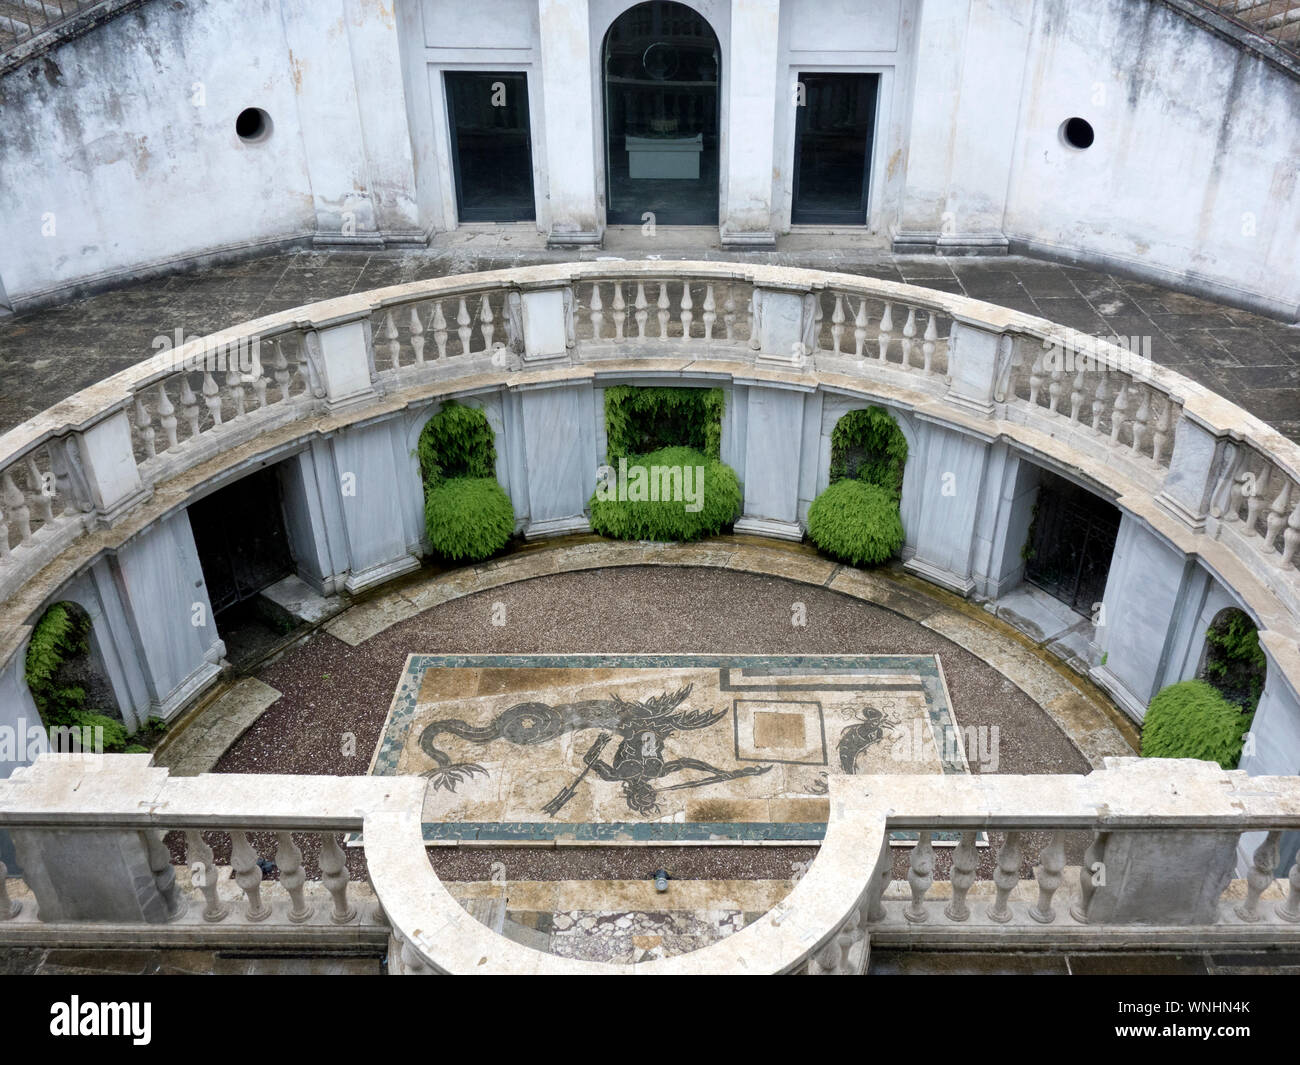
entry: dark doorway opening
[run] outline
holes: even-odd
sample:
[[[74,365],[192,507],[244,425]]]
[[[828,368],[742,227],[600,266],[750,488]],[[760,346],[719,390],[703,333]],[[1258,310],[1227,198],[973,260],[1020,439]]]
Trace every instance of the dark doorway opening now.
[[[535,214],[528,99],[526,74],[517,72],[446,72],[444,76],[459,221],[505,222],[535,220]]]
[[[872,145],[876,120],[879,74],[800,73],[801,103],[796,109],[792,215],[793,224],[866,224],[867,219]]]
[[[647,212],[658,225],[716,225],[719,217],[719,116],[720,46],[711,26],[701,15],[684,4],[655,0],[627,10],[610,26],[603,47],[608,202],[607,219],[612,224],[644,224]]]
[[[1026,548],[1025,580],[1085,615],[1091,615],[1095,604],[1102,602],[1121,517],[1116,507],[1088,491],[1061,478],[1045,473],[1039,490]]]
[[[214,616],[219,615],[254,597],[264,588],[295,571],[283,517],[279,481],[276,469],[271,467],[257,471],[189,506],[188,513]]]

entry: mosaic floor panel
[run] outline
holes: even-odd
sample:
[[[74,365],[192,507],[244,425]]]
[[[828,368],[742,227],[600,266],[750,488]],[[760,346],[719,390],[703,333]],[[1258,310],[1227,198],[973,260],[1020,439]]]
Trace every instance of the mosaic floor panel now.
[[[371,764],[371,774],[422,774],[432,782],[424,810],[425,841],[574,839],[587,841],[816,840],[824,834],[829,776],[836,774],[967,772],[961,746],[943,741],[958,730],[938,656],[496,655],[412,655],[408,659]]]

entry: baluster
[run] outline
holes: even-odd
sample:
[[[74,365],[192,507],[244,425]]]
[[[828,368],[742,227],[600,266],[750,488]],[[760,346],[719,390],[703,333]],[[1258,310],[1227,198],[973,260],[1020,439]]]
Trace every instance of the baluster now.
[[[1048,397],[1049,395],[1048,408],[1049,412],[1057,414],[1061,396],[1063,391],[1064,371],[1060,368],[1054,366],[1049,375]]]
[[[257,863],[257,856],[248,839],[246,832],[231,829],[231,864],[235,871],[235,881],[245,893],[247,900],[246,919],[251,922],[261,922],[271,915],[271,908],[263,903],[260,892],[263,875],[262,869]]]
[[[8,522],[5,516],[4,509],[0,509],[0,562],[8,560],[10,551]]]
[[[1056,917],[1052,904],[1052,899],[1062,882],[1066,859],[1065,854],[1065,833],[1059,830],[1054,832],[1048,845],[1040,855],[1040,865],[1036,873],[1039,890],[1037,902],[1028,912],[1030,917],[1040,923],[1052,923]]]
[[[348,875],[345,856],[332,832],[320,834],[321,846],[318,862],[322,881],[332,897],[333,906],[330,918],[334,924],[345,924],[355,919],[357,911],[348,902],[347,895]]]
[[[175,413],[175,407],[170,400],[164,382],[159,382],[157,386],[157,406],[160,418],[160,423],[167,442],[166,447],[167,451],[176,447],[178,442],[177,433],[177,419]]]
[[[1002,923],[1008,922],[1012,916],[1008,906],[1009,895],[1019,882],[1019,871],[1021,858],[1020,835],[1019,831],[1008,831],[998,857],[997,868],[993,877],[996,891],[994,904],[988,909],[988,917],[995,922]]]
[[[893,324],[892,319],[892,307],[887,301],[884,305],[884,312],[878,324],[878,337],[879,353],[878,357],[880,361],[885,361],[890,343]]]
[[[928,316],[927,326],[923,335],[922,349],[923,353],[923,370],[927,373],[932,372],[933,355],[936,349],[937,335],[937,328],[935,314],[932,310]]]
[[[1265,464],[1260,474],[1247,483],[1242,492],[1247,501],[1247,512],[1245,522],[1246,527],[1245,531],[1248,536],[1255,536],[1259,535],[1257,522],[1260,508],[1268,490],[1271,471],[1271,467]]]
[[[1031,365],[1029,379],[1030,390],[1028,401],[1030,405],[1037,406],[1043,380],[1044,359],[1041,352]]]
[[[864,932],[859,929],[861,920],[859,911],[855,909],[841,927],[836,936],[839,956],[836,970],[838,974],[850,975],[854,972],[850,959],[853,948],[863,938]]]
[[[484,342],[484,351],[492,351],[492,340],[495,330],[493,313],[488,295],[484,293],[481,299],[479,311],[480,331]]]
[[[883,903],[883,896],[893,876],[893,865],[889,831],[884,831],[882,844],[867,892],[866,906],[868,922],[878,922],[884,920],[886,914]]]
[[[448,324],[445,317],[441,301],[435,301],[434,310],[431,322],[437,351],[437,359],[442,360],[446,358],[446,351],[448,335]]]
[[[736,305],[734,297],[733,286],[728,282],[724,304],[724,315],[725,339],[730,343],[735,339],[734,330],[736,315]]]
[[[713,283],[708,283],[706,289],[702,317],[706,342],[712,343],[713,339],[713,331],[717,316]]]
[[[201,891],[205,900],[203,919],[208,922],[217,922],[223,920],[230,910],[219,898],[218,889],[218,876],[211,847],[206,843],[198,830],[191,829],[186,831],[186,844],[193,882]]]
[[[1276,904],[1275,909],[1277,916],[1291,923],[1300,923],[1300,852],[1289,870],[1288,881],[1288,893],[1286,898],[1283,902]],[[4,876],[0,872],[0,880]]]
[[[1092,415],[1092,427],[1095,432],[1101,434],[1102,416],[1109,401],[1109,391],[1107,379],[1104,372],[1099,376],[1099,382],[1095,391],[1095,397],[1091,405]]]
[[[840,293],[836,293],[834,306],[831,319],[832,348],[833,354],[842,355],[841,345],[846,317],[844,311],[844,296]]]
[[[306,904],[304,897],[305,874],[302,868],[302,853],[289,831],[279,831],[277,835],[276,863],[280,870],[280,882],[290,897],[292,905],[287,917],[292,923],[301,923],[307,921],[312,914],[312,907]]]
[[[183,915],[187,908],[186,901],[178,889],[169,851],[163,842],[164,832],[150,829],[140,832],[146,845],[147,858],[154,880],[155,886],[164,902],[168,921],[174,920]]]
[[[1090,901],[1099,885],[1094,880],[1094,875],[1099,875],[1101,884],[1105,883],[1102,859],[1110,833],[1098,831],[1085,852],[1079,875],[1079,902],[1071,908],[1071,916],[1079,923],[1086,924],[1088,920],[1087,914]]]
[[[668,324],[670,316],[670,303],[667,291],[667,282],[660,282],[657,304],[657,316],[659,328],[659,339],[665,342],[668,338]]]
[[[1282,529],[1287,524],[1291,486],[1290,480],[1284,477],[1282,488],[1270,507],[1266,523],[1264,550],[1271,553],[1277,551],[1275,542]]]
[[[37,518],[43,523],[50,522],[54,520],[53,503],[55,492],[56,480],[53,474],[43,474],[36,463],[34,452],[29,452],[25,460],[28,476],[28,482],[32,489]]]
[[[616,282],[614,288],[614,298],[613,303],[615,331],[615,340],[619,342],[623,341],[626,321],[626,304],[623,294],[621,282]]]
[[[931,841],[931,831],[920,831],[917,843],[911,852],[907,877],[912,896],[911,905],[903,911],[905,919],[910,923],[925,923],[928,919],[928,913],[924,905],[924,898],[933,883],[934,856]]]
[[[1141,399],[1137,411],[1134,416],[1132,431],[1131,451],[1135,454],[1139,454],[1143,437],[1146,431],[1150,416],[1150,391],[1144,388],[1141,391]]]
[[[4,505],[11,523],[15,525],[18,531],[19,545],[26,543],[31,536],[30,511],[23,493],[14,482],[11,469],[6,469],[2,480]]]
[[[601,294],[599,285],[593,282],[590,287],[590,317],[592,328],[593,340],[600,340],[602,331],[604,315]]]
[[[233,366],[226,372],[226,385],[231,393],[235,409],[235,418],[243,416],[246,411],[246,399],[243,386],[243,376],[239,370]]]
[[[22,908],[22,902],[18,900],[11,900],[8,895],[7,883],[8,869],[4,862],[0,860],[0,920],[8,920],[18,916]]]
[[[644,282],[638,281],[637,285],[635,303],[635,316],[638,332],[638,340],[646,339],[645,327],[648,320],[648,302],[645,295]]]
[[[855,357],[860,361],[864,361],[864,352],[867,335],[867,328],[869,321],[867,310],[867,302],[865,297],[860,299],[855,318],[855,327],[854,331],[855,343]]]
[[[431,975],[432,971],[406,938],[399,936],[401,945],[400,955],[405,971],[411,975]]]
[[[146,458],[152,459],[156,456],[155,439],[155,431],[152,426],[152,416],[145,405],[142,394],[137,393],[135,399],[135,424],[143,442]]]
[[[1166,399],[1160,403],[1159,412],[1153,430],[1152,448],[1154,461],[1158,466],[1163,464],[1165,450],[1168,443],[1171,429],[1172,413],[1172,403]]]
[[[424,354],[425,339],[424,334],[424,326],[421,320],[418,307],[414,305],[410,308],[409,317],[409,330],[411,343],[415,358],[415,365],[423,365],[425,361]]]
[[[205,369],[202,390],[204,401],[212,419],[214,427],[222,425],[221,401],[218,386],[210,371]]]
[[[751,288],[744,306],[743,319],[745,327],[749,335],[749,345],[752,350],[757,351],[761,348],[761,338],[757,335],[756,312],[756,290]]]
[[[1300,502],[1298,502],[1291,514],[1283,534],[1283,548],[1279,560],[1279,567],[1290,566],[1300,546]]]
[[[254,338],[251,344],[252,353],[250,369],[246,379],[251,384],[258,409],[264,408],[266,404],[267,381],[261,359],[260,344],[260,338]]]
[[[1080,419],[1080,415],[1084,395],[1085,381],[1084,371],[1080,368],[1073,379],[1070,397],[1070,421],[1077,424]]]
[[[466,297],[460,297],[458,303],[458,308],[456,319],[458,327],[457,331],[461,347],[461,354],[466,356],[470,355],[470,346],[472,334],[471,319],[467,309]]]
[[[387,357],[389,365],[395,369],[400,367],[400,350],[399,333],[394,321],[392,311],[384,313],[384,318],[379,330],[379,339],[375,346]]]
[[[1279,844],[1281,832],[1277,830],[1268,832],[1265,839],[1254,852],[1251,867],[1247,874],[1247,898],[1233,910],[1243,922],[1254,923],[1260,920],[1259,904],[1261,896],[1274,881],[1274,872],[1279,860]]]
[[[277,337],[272,342],[274,346],[274,353],[271,363],[273,376],[276,383],[279,402],[286,402],[290,396],[290,387],[292,376],[287,359],[285,355],[283,338]]]
[[[813,293],[813,304],[814,310],[811,349],[804,353],[810,356],[814,355],[820,350],[820,342],[823,319],[823,311],[820,293]]]
[[[200,416],[198,398],[192,389],[187,373],[180,374],[182,385],[180,395],[182,410],[188,426],[188,434],[187,439],[192,439],[200,434],[199,421]]]
[[[1126,419],[1126,415],[1129,405],[1129,398],[1128,394],[1129,384],[1125,379],[1121,384],[1120,390],[1113,403],[1112,409],[1110,439],[1112,444],[1118,446],[1120,434]]]
[[[949,919],[956,922],[964,922],[969,918],[970,912],[966,901],[966,897],[975,880],[975,873],[978,862],[976,844],[976,831],[962,831],[959,843],[953,854],[950,875],[952,897],[944,912]]]
[[[688,341],[691,337],[691,328],[693,320],[693,303],[690,292],[689,282],[684,282],[680,307],[681,307],[682,338]]]
[[[902,332],[902,339],[900,343],[901,351],[901,365],[905,368],[910,368],[910,354],[913,344],[913,339],[916,335],[915,318],[915,308],[909,306],[906,320]]]

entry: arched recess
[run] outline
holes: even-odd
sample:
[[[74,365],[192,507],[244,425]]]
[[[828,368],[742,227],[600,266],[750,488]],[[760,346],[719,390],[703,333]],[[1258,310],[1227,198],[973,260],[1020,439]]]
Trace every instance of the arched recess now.
[[[46,725],[74,725],[78,713],[102,714],[117,720],[124,720],[118,697],[106,666],[103,649],[95,631],[95,619],[85,607],[73,599],[62,599],[46,607],[34,628],[25,652],[25,679],[30,693]],[[135,721],[124,721],[129,729]]]
[[[1216,613],[1205,633],[1197,676],[1211,684],[1230,702],[1242,707],[1244,712],[1254,712],[1267,680],[1267,662],[1258,640],[1258,627],[1248,613],[1236,607],[1226,607]]]
[[[603,135],[608,224],[717,225],[722,171],[722,47],[717,32],[700,11],[674,0],[647,0],[620,13],[603,36],[599,57],[599,75],[604,116]]]

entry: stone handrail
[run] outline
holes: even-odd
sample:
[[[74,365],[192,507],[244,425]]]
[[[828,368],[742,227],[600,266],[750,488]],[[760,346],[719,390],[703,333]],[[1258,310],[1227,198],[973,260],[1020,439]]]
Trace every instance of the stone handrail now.
[[[861,395],[1064,460],[1123,506],[1142,508],[1157,529],[1237,591],[1269,633],[1264,642],[1295,690],[1300,688],[1300,568],[1300,448],[1250,414],[1176,373],[1133,357],[1132,351],[990,303],[916,286],[835,273],[719,262],[599,262],[551,265],[427,280],[325,301],[268,316],[154,356],[56,404],[0,438],[0,668],[10,661],[41,606],[79,566],[180,505],[193,487],[265,449],[331,431],[434,396],[537,381],[661,374],[817,384]]]
[[[1292,866],[1286,883],[1274,883],[1280,831],[1300,827],[1300,779],[1226,773],[1210,762],[1119,759],[1087,776],[888,776],[831,778],[828,829],[816,859],[786,898],[749,926],[713,945],[667,959],[625,965],[576,961],[537,951],[501,937],[473,917],[446,889],[429,863],[419,821],[426,782],[417,777],[170,776],[141,756],[104,756],[88,761],[46,755],[0,784],[0,826],[13,833],[39,914],[0,895],[0,942],[91,941],[113,921],[147,940],[186,920],[187,943],[270,940],[285,921],[338,927],[380,923],[391,932],[390,971],[402,973],[563,974],[862,973],[872,940],[925,942],[938,925],[947,942],[992,945],[1027,929],[1040,943],[1258,944],[1300,941],[1300,866]],[[334,833],[359,830],[378,908],[367,916],[350,899],[348,877]],[[985,831],[1003,832],[991,905],[976,915],[967,900],[974,878],[974,836]],[[959,832],[948,905],[925,899],[933,883],[932,831]],[[294,833],[322,833],[319,867],[330,901],[313,907]],[[891,831],[920,831],[909,862],[910,901],[891,895]],[[268,899],[247,832],[274,831],[281,891]],[[1066,830],[1095,833],[1076,891],[1062,890]],[[1036,901],[1019,875],[1021,834],[1045,829],[1054,835],[1040,855]],[[1225,899],[1239,836],[1265,831],[1246,884]],[[186,830],[189,888],[181,888],[162,837],[165,830]],[[216,828],[231,832],[231,877],[226,880],[199,832]],[[125,895],[138,912],[128,918],[107,912]],[[235,881],[243,900],[218,888]],[[133,865],[150,872],[128,884]],[[59,846],[75,826],[78,844]],[[97,861],[109,847],[116,861]]]

